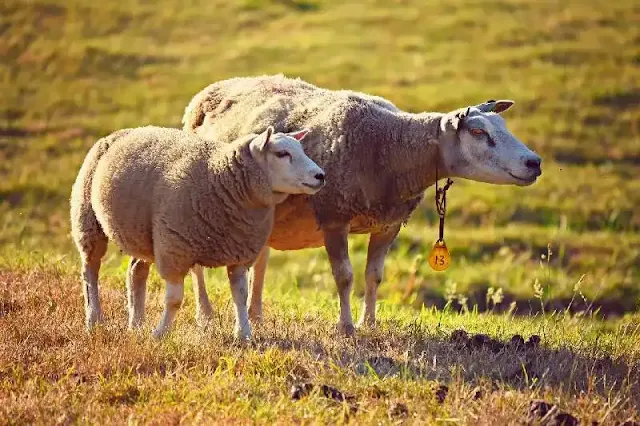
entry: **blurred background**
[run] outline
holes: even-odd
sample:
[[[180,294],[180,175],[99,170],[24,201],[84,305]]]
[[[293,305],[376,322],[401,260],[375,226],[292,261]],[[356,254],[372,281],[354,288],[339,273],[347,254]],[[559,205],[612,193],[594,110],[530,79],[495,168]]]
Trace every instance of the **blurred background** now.
[[[0,6],[1,101],[0,122],[0,264],[9,265],[38,258],[43,262],[77,262],[77,255],[69,237],[68,202],[71,186],[86,152],[97,139],[117,129],[152,124],[180,128],[183,111],[192,96],[208,84],[228,77],[281,73],[333,89],[348,88],[386,97],[405,111],[446,111],[492,98],[515,99],[516,105],[504,115],[511,131],[543,156],[543,175],[535,185],[525,188],[495,186],[458,180],[448,194],[447,242],[454,258],[448,272],[435,274],[424,260],[438,234],[432,187],[389,255],[381,296],[385,301],[442,306],[448,299],[460,306],[511,308],[523,313],[538,311],[543,300],[548,308],[563,308],[573,299],[577,310],[591,302],[609,316],[638,310],[640,286],[640,4],[634,0],[570,0],[566,1],[514,0],[397,1],[251,0],[240,1],[150,0],[98,2],[75,0],[3,0]],[[317,288],[335,291],[323,249],[273,253],[267,286],[284,291]],[[366,238],[355,236],[351,241],[357,295],[362,294]],[[126,261],[113,247],[107,257],[108,267],[123,275]],[[209,275],[224,279],[224,271],[210,271]]]

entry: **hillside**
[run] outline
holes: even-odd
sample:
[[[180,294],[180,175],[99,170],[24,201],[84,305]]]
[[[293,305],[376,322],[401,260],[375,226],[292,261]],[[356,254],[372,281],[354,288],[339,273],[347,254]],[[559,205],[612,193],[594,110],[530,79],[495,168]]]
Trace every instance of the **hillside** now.
[[[637,417],[638,355],[640,291],[640,83],[640,8],[636,1],[569,0],[561,3],[530,0],[380,1],[349,2],[328,0],[159,1],[4,0],[0,6],[0,106],[0,423],[50,423],[53,416],[76,422],[125,422],[129,415],[141,422],[198,422],[215,418],[230,422],[389,421],[387,406],[398,399],[409,406],[409,419],[484,424],[509,421],[526,414],[529,400],[538,396],[557,402],[582,419],[606,421]],[[77,255],[69,238],[68,201],[71,185],[86,152],[96,139],[119,128],[152,124],[178,127],[189,98],[209,83],[228,77],[282,72],[330,88],[349,88],[383,96],[407,111],[445,111],[493,98],[513,98],[517,104],[504,116],[511,131],[543,156],[543,174],[536,184],[526,188],[495,186],[458,180],[448,195],[447,242],[454,259],[447,273],[434,274],[424,259],[438,232],[431,188],[387,258],[385,282],[381,289],[380,330],[366,330],[355,342],[338,339],[332,328],[338,301],[325,252],[321,249],[272,253],[265,298],[267,322],[250,348],[235,347],[230,340],[230,296],[224,271],[208,271],[208,286],[221,312],[220,327],[201,333],[192,322],[193,303],[190,288],[173,337],[162,343],[124,332],[124,273],[127,260],[112,246],[104,262],[102,287],[109,309],[109,326],[92,336],[84,335]],[[448,340],[456,327],[507,341],[515,334],[541,334],[542,345],[534,354],[467,352]],[[304,380],[336,386],[355,395],[361,407],[347,418],[340,407],[318,393],[294,403],[288,397],[289,386]],[[350,247],[356,276],[354,306],[360,310],[367,239],[354,235]],[[149,325],[159,316],[161,281],[151,274]],[[357,370],[364,360],[377,357],[390,371]],[[433,399],[434,388],[447,382],[450,394],[442,405]],[[388,393],[383,399],[367,395],[373,384]],[[535,369],[538,378],[516,372],[521,364]],[[546,361],[551,369],[527,364],[529,356]],[[467,397],[477,385],[487,390],[481,399]]]

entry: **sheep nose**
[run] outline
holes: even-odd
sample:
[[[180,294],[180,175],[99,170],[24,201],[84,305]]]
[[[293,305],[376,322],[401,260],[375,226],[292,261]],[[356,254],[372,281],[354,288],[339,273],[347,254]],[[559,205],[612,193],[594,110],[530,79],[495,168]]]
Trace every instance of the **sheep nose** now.
[[[538,157],[531,157],[527,159],[526,159],[525,163],[526,167],[541,174],[541,168],[540,170],[541,164],[541,159]]]
[[[318,173],[314,176],[318,181],[323,182],[325,181],[325,174],[323,173]]]

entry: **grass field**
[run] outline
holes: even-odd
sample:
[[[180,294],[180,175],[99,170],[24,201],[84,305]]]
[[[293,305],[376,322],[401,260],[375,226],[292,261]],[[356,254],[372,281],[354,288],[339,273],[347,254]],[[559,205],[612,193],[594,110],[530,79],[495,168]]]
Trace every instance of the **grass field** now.
[[[471,0],[412,2],[406,0],[348,2],[327,0],[159,1],[4,0],[0,6],[0,295],[0,424],[101,423],[399,423],[507,424],[526,421],[531,399],[541,398],[576,416],[584,424],[640,420],[640,107],[640,5],[634,0],[601,1]],[[379,305],[380,327],[361,331],[356,339],[340,339],[332,329],[338,311],[334,285],[324,250],[273,253],[267,278],[265,324],[257,329],[254,343],[238,347],[231,341],[231,301],[224,270],[208,271],[208,286],[219,317],[218,325],[203,331],[195,327],[190,287],[174,333],[162,343],[125,330],[124,258],[113,246],[106,257],[101,286],[107,317],[105,327],[90,335],[84,332],[78,258],[69,237],[68,200],[71,186],[86,151],[98,138],[118,128],[151,124],[178,127],[189,98],[210,82],[234,76],[281,72],[327,87],[355,89],[386,97],[407,111],[444,111],[494,98],[513,98],[517,103],[505,116],[512,132],[543,156],[543,175],[534,186],[523,188],[494,186],[457,180],[449,195],[446,237],[454,259],[448,272],[435,274],[423,259],[437,235],[432,188],[388,256]],[[540,346],[529,350],[464,348],[450,336],[457,328],[508,342],[514,334],[541,336]],[[295,402],[289,397],[290,386],[304,382],[331,385],[354,397],[341,404],[317,390]],[[354,300],[357,312],[362,293],[366,238],[352,237],[351,250],[356,277]],[[162,284],[154,272],[150,282],[148,327],[155,323],[161,310]],[[442,384],[450,390],[441,403],[435,393]]]

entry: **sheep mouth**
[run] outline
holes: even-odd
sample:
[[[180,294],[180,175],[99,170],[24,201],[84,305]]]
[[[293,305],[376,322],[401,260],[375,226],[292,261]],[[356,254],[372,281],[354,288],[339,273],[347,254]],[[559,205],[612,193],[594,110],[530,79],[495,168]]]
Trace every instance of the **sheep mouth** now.
[[[306,183],[302,183],[303,185],[316,191],[320,189],[325,185],[323,184],[325,183],[321,182],[317,184],[314,184],[316,185]]]
[[[508,172],[509,175],[518,181],[523,183],[526,184],[530,184],[534,183],[537,179],[537,176],[535,176],[524,178],[517,176],[510,172]]]

